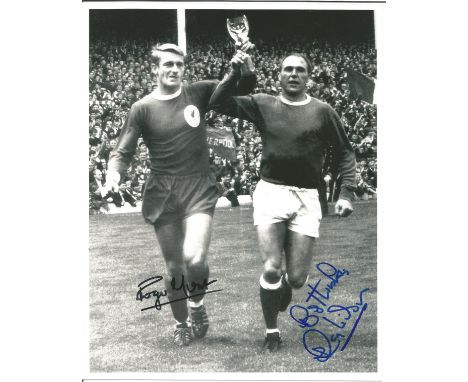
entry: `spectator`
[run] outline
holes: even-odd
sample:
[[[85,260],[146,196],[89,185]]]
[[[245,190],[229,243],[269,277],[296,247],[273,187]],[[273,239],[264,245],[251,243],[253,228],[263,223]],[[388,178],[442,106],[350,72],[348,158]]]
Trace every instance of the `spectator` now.
[[[134,194],[132,189],[131,188],[130,182],[122,182],[119,187],[119,191],[114,197],[115,203],[117,207],[121,207],[125,205],[125,203],[129,203],[132,207],[136,207],[137,198]]]
[[[107,195],[103,195],[102,192],[103,186],[105,182],[102,176],[102,172],[98,169],[96,167],[93,171],[93,178],[89,185],[89,194],[90,208],[98,212],[105,213],[109,212],[108,202],[106,198]]]
[[[368,200],[370,194],[371,195],[376,195],[376,190],[371,187],[365,180],[365,178],[359,173],[358,172],[356,176],[357,186],[355,192],[356,197],[359,199],[364,200]]]
[[[132,187],[135,197],[136,195],[137,200],[141,201],[144,190],[145,182],[146,182],[146,178],[144,174],[141,174],[137,176],[134,183],[133,182]]]
[[[367,184],[375,190],[377,186],[377,106],[351,98],[345,68],[354,69],[376,79],[376,50],[371,43],[358,43],[346,44],[310,39],[305,36],[296,36],[290,40],[282,37],[258,36],[254,42],[259,53],[254,58],[258,79],[256,92],[275,94],[281,92],[278,76],[279,63],[282,56],[293,48],[304,53],[311,58],[313,69],[307,92],[334,107],[341,119],[358,159],[366,164],[362,169]],[[147,53],[156,41],[142,40],[95,40],[90,42],[89,59],[89,136],[90,184],[94,179],[93,171],[97,168],[105,175],[109,153],[115,146],[121,131],[122,123],[133,103],[155,88]],[[259,135],[252,123],[239,119],[231,119],[210,111],[206,116],[207,123],[216,128],[231,128],[236,144],[236,162],[231,164],[219,155],[210,154],[210,162],[218,182],[222,182],[222,175],[228,170],[234,183],[236,194],[249,195],[254,188],[257,180],[257,166],[263,148],[259,142]],[[227,42],[228,36],[192,36],[188,44],[190,64],[186,66],[183,83],[188,84],[202,78],[223,78],[230,66],[229,62],[233,49]],[[147,152],[147,147],[139,142],[138,154],[125,179],[130,180],[136,189],[135,196],[139,201],[148,169],[140,152]],[[331,179],[328,186],[331,192],[337,180]]]
[[[252,195],[253,191],[251,191],[252,185],[252,177],[249,169],[245,169],[242,174],[240,178],[240,182],[241,194],[244,195]]]
[[[217,183],[218,190],[221,196],[226,197],[231,203],[231,207],[237,207],[240,205],[238,199],[237,194],[235,190],[235,180],[233,180],[229,171],[225,171],[221,178],[221,182]]]
[[[221,182],[221,178],[225,169],[224,164],[223,166],[221,158],[219,155],[215,154],[214,155],[213,163],[210,165],[211,171],[212,169],[214,176],[215,174],[216,180],[217,182]]]

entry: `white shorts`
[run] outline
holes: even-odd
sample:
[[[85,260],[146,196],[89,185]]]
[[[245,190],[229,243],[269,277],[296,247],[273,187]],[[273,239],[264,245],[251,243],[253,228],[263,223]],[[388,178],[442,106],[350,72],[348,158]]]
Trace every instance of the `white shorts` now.
[[[266,225],[281,222],[287,222],[288,229],[307,236],[315,237],[319,237],[319,227],[322,216],[320,203],[317,189],[307,189],[290,186],[278,185],[260,180],[256,187],[253,196],[254,218],[254,225]]]

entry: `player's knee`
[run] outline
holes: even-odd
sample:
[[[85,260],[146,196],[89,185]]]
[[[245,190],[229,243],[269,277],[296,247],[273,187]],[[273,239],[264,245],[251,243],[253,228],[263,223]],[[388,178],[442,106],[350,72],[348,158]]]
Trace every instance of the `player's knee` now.
[[[288,273],[287,278],[288,283],[292,288],[297,289],[303,287],[306,282],[308,278],[308,274],[302,274],[298,273],[296,274],[292,273]]]
[[[184,260],[186,265],[188,266],[197,265],[202,263],[206,263],[206,252],[204,249],[200,248],[192,248],[188,249],[184,249]]]
[[[184,272],[184,265],[180,263],[173,262],[169,262],[166,264],[167,272],[169,278],[176,277],[180,277]]]
[[[263,275],[263,279],[268,283],[273,284],[277,283],[281,278],[281,269],[277,268],[269,267],[265,269],[264,270]]]
[[[191,261],[187,263],[187,270],[189,274],[188,276],[191,276],[191,278],[207,277],[208,273],[209,273],[209,269],[208,265],[206,261]]]

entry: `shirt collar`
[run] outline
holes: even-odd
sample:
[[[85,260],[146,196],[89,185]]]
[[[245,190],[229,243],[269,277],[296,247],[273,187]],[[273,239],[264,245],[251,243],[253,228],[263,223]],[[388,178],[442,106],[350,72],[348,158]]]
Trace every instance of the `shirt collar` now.
[[[154,90],[151,94],[154,99],[160,100],[165,101],[163,100],[168,100],[173,99],[177,97],[181,94],[181,86],[175,93],[166,95],[158,94]]]
[[[305,94],[306,98],[305,100],[301,101],[290,101],[285,98],[281,95],[279,97],[282,102],[289,105],[298,106],[305,105],[311,102],[311,97],[307,94]]]

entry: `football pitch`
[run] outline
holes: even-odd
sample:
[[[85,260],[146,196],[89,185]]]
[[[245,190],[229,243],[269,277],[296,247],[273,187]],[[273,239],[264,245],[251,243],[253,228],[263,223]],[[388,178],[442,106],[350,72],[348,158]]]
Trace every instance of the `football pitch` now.
[[[320,291],[328,290],[328,299],[311,297],[306,303],[311,288],[307,286],[294,291],[292,304],[306,307],[312,303],[323,307],[324,312],[315,311],[307,321],[317,332],[302,337],[308,328],[301,328],[288,312],[280,313],[279,324],[284,342],[282,350],[273,354],[262,352],[264,326],[259,299],[259,280],[261,264],[257,249],[257,241],[252,219],[252,208],[248,207],[216,209],[212,239],[209,254],[210,280],[218,280],[211,286],[222,291],[205,295],[205,301],[210,321],[210,327],[206,338],[194,341],[189,347],[177,348],[172,343],[173,321],[169,305],[162,306],[160,310],[152,309],[140,311],[153,302],[136,300],[138,284],[151,277],[165,274],[164,264],[153,229],[150,225],[145,224],[140,214],[104,215],[90,215],[89,238],[89,309],[90,371],[94,373],[103,372],[377,372],[377,201],[371,200],[354,204],[354,212],[349,218],[341,218],[331,215],[323,218],[308,283],[314,286],[320,279]],[[319,362],[313,354],[328,349],[326,337],[331,350],[340,342],[340,348],[325,362]],[[331,266],[348,272],[333,281],[330,273]],[[296,308],[292,315],[305,324],[304,308]],[[326,310],[317,300],[324,301],[326,306],[345,307]],[[345,340],[348,344],[341,350]]]

